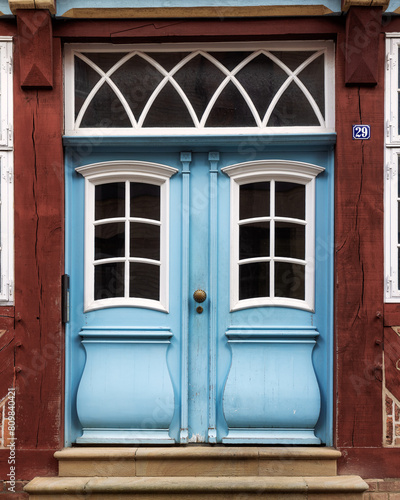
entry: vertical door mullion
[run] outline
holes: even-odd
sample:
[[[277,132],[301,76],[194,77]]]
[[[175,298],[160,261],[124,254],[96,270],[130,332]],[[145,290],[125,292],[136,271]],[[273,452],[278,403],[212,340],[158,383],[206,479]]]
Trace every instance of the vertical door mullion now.
[[[275,297],[275,244],[275,180],[271,179],[270,184],[270,269],[269,284],[270,298]]]
[[[190,188],[190,165],[192,157],[190,152],[182,152],[180,156],[182,167],[182,237],[181,241],[182,263],[182,279],[181,283],[182,295],[181,328],[181,412],[180,443],[188,443],[189,437],[188,424],[189,412],[188,407],[189,385],[188,381],[189,373],[188,359],[189,355],[189,292],[189,247],[190,239],[189,226]]]
[[[129,261],[130,247],[130,193],[129,191],[130,185],[129,181],[125,181],[125,252],[124,275],[124,294],[125,298],[129,298],[130,290],[129,291],[130,282],[129,277],[130,271],[129,267],[130,265]]]
[[[209,328],[209,397],[208,434],[208,443],[217,443],[216,408],[217,364],[217,324],[218,271],[218,170],[219,152],[209,152],[210,167],[209,188],[209,254],[209,301],[210,305]]]

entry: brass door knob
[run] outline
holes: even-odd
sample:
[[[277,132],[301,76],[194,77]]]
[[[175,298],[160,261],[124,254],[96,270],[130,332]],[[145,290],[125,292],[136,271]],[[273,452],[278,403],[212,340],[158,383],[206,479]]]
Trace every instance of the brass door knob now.
[[[198,303],[201,303],[205,301],[207,297],[206,292],[202,290],[199,289],[195,291],[193,295],[194,300]]]

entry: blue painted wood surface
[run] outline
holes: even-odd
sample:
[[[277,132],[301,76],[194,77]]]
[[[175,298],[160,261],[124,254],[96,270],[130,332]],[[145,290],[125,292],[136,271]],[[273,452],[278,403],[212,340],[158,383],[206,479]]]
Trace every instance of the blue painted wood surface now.
[[[167,365],[167,351],[172,333],[164,329],[121,329],[117,330],[105,329],[83,329],[79,332],[86,352],[86,365],[79,386],[77,396],[77,411],[79,420],[83,428],[83,435],[77,441],[83,443],[112,442],[117,438],[119,442],[130,441],[144,442],[151,436],[152,442],[162,443],[174,442],[169,435],[169,428],[174,412],[174,393]]]
[[[224,415],[229,428],[228,436],[222,440],[227,443],[232,442],[271,442],[271,429],[273,433],[273,442],[319,444],[320,440],[314,435],[314,429],[319,417],[321,404],[319,388],[312,362],[312,353],[319,332],[313,329],[293,330],[288,328],[280,330],[242,328],[229,329],[226,333],[232,352],[232,363],[224,391],[223,402]]]
[[[66,254],[67,272],[71,277],[71,320],[66,329],[67,354],[66,373],[66,444],[79,440],[84,432],[77,413],[77,393],[80,382],[88,387],[86,370],[101,371],[99,360],[104,359],[104,344],[81,343],[86,331],[108,330],[107,338],[112,340],[117,329],[170,332],[169,344],[151,345],[142,358],[153,366],[156,376],[173,403],[173,410],[163,422],[162,433],[168,425],[168,436],[177,442],[186,438],[182,431],[182,408],[187,400],[187,441],[207,442],[215,436],[209,429],[216,427],[216,439],[219,443],[228,436],[234,442],[332,443],[332,414],[333,216],[333,153],[330,138],[325,144],[319,140],[296,143],[288,137],[285,145],[243,138],[233,145],[228,138],[219,138],[219,145],[195,144],[191,147],[192,161],[183,167],[180,153],[189,150],[185,139],[179,144],[160,141],[150,149],[143,144],[136,147],[132,141],[112,147],[107,141],[85,146],[78,140],[75,147],[69,138],[66,153],[66,213],[67,219]],[[257,159],[282,159],[305,161],[323,166],[327,170],[316,178],[316,313],[279,307],[263,307],[229,312],[229,233],[230,179],[219,170],[230,164]],[[84,180],[73,170],[78,166],[95,162],[129,159],[157,162],[178,168],[180,172],[171,178],[170,231],[170,313],[137,308],[113,308],[83,313],[83,246]],[[93,402],[85,409],[85,398],[78,395],[79,416],[85,421],[85,433],[94,442],[141,442],[135,429],[117,428],[108,407],[104,409],[104,418],[109,420],[110,434],[98,434],[95,421],[87,427]],[[103,368],[112,372],[111,379],[119,383],[118,392],[132,395],[133,379],[139,377],[133,366],[125,374],[116,359]],[[189,207],[189,274],[183,298],[187,269],[183,264],[183,209],[185,202]],[[242,427],[249,402],[246,398],[255,391],[268,398],[276,397],[272,406],[265,401],[249,410],[244,441]],[[243,327],[264,336],[264,341],[252,339],[239,343],[233,334]],[[198,287],[210,294],[203,304],[204,313],[197,313],[192,294]],[[143,347],[143,343],[132,343],[123,354],[114,353],[118,359],[127,356],[138,359],[133,346]],[[218,172],[210,173],[209,152],[219,152]],[[144,442],[157,442],[157,436],[142,425]],[[115,408],[116,412],[134,412],[121,395],[121,408]],[[247,371],[253,369],[258,375],[258,388],[254,388],[253,376]],[[278,372],[266,365],[279,359]],[[294,330],[305,333],[304,342],[294,336]],[[278,340],[282,334],[293,340],[286,344]],[[209,198],[216,188],[218,196],[211,204]],[[280,331],[271,339],[264,331]],[[151,390],[159,398],[157,385],[151,385]],[[235,420],[235,400],[240,418]],[[217,259],[209,250],[217,247]],[[146,413],[151,414],[154,410],[149,403]],[[249,368],[242,377],[241,372],[246,364]],[[182,175],[183,168],[190,170],[190,174]],[[234,378],[241,378],[241,383],[233,383]],[[185,177],[191,178],[184,188]],[[282,371],[281,365],[286,365],[287,372]],[[182,349],[187,349],[186,361]],[[212,238],[209,230],[214,224]],[[210,387],[210,376],[215,377]]]
[[[1,12],[5,15],[11,15],[11,9],[10,11],[8,0],[0,0],[0,12]]]

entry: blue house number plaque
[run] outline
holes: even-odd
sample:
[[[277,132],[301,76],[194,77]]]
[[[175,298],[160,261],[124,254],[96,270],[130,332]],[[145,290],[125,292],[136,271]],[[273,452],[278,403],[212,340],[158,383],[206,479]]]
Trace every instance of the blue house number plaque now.
[[[360,125],[353,125],[353,139],[361,139],[365,140],[370,139],[370,125],[362,125],[358,124]]]

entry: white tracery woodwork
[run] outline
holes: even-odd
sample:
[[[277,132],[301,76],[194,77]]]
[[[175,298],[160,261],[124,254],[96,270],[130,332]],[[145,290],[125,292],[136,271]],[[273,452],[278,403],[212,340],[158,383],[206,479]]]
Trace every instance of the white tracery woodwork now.
[[[89,135],[99,132],[99,127],[92,128],[81,125],[85,115],[99,91],[104,85],[108,85],[125,112],[131,127],[102,127],[110,134],[139,135],[160,134],[167,135],[188,133],[197,135],[235,133],[241,132],[260,133],[267,131],[272,133],[295,132],[330,132],[334,130],[333,111],[333,45],[329,42],[299,42],[293,43],[267,43],[255,45],[246,43],[217,45],[205,44],[193,46],[176,44],[172,45],[123,46],[97,45],[67,45],[66,50],[66,135]],[[140,58],[157,71],[162,79],[152,91],[139,115],[135,116],[126,97],[113,79],[113,74],[134,57]],[[199,118],[189,97],[176,78],[177,74],[198,56],[202,57],[218,69],[223,78],[211,97]],[[274,94],[265,113],[260,114],[249,92],[239,80],[238,75],[250,63],[261,55],[287,76]],[[155,102],[167,85],[171,85],[181,100],[192,121],[192,125],[187,127],[175,126],[146,127],[145,121]],[[234,85],[246,104],[255,124],[251,126],[239,122],[229,127],[222,126],[214,127],[207,126],[207,122],[218,100],[230,83]],[[291,84],[295,85],[310,107],[310,112],[314,122],[306,125],[294,122],[272,127],[269,121],[280,100]],[[75,110],[74,65],[76,59],[82,61],[98,75],[99,79],[90,90],[79,110]],[[303,71],[319,57],[324,57],[324,75],[319,87],[323,87],[324,105],[322,110],[312,94],[300,77]],[[92,53],[107,54],[111,52],[121,53],[121,58],[106,71],[102,69],[88,56]],[[168,70],[154,58],[154,53],[175,53],[188,52],[178,63]],[[243,59],[230,70],[214,56],[217,52],[243,52]],[[294,54],[299,52],[310,53],[295,68],[291,68],[276,55],[290,53]],[[293,101],[289,103],[295,108],[298,104],[293,96]]]

